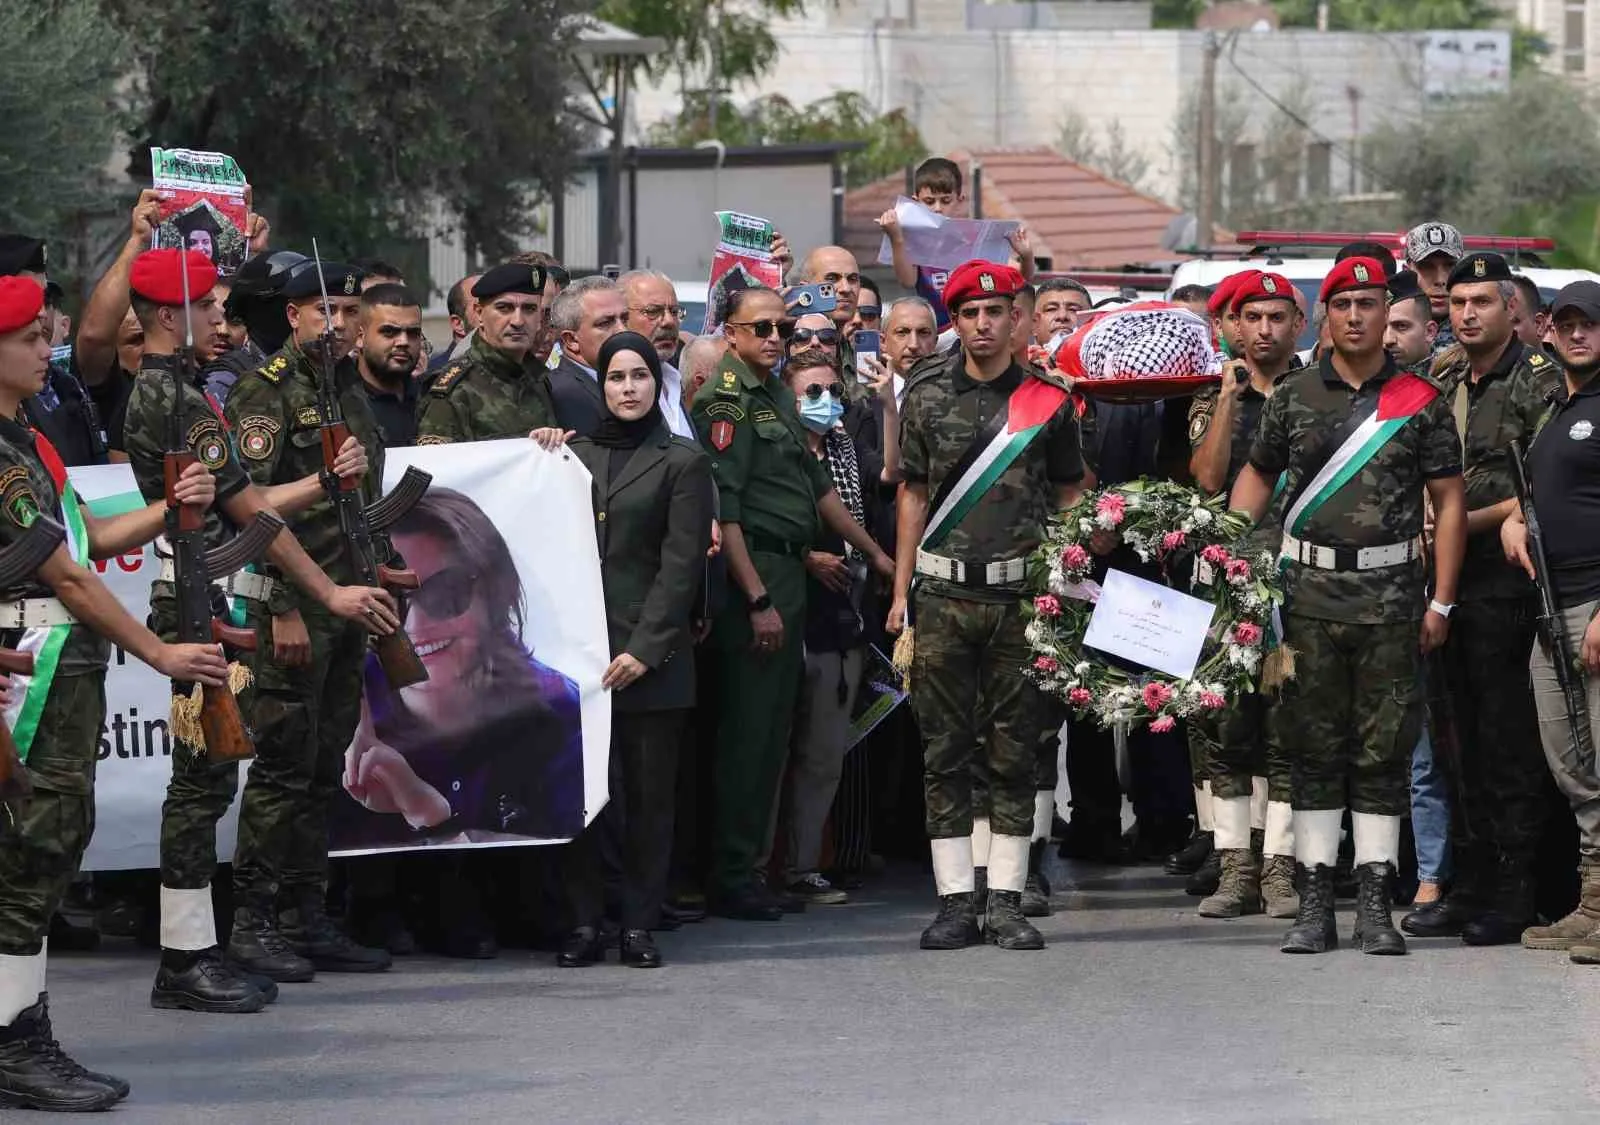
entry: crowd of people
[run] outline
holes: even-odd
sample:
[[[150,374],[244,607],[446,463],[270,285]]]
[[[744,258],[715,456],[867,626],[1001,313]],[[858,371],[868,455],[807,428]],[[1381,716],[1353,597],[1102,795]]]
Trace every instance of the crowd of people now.
[[[239,680],[255,741],[230,879],[217,887],[216,827],[238,790],[238,767],[179,737],[162,814],[159,891],[126,877],[102,880],[95,893],[130,901],[159,957],[151,1003],[159,1009],[252,1013],[318,973],[382,971],[419,946],[457,957],[492,958],[504,937],[553,948],[560,967],[663,964],[653,933],[716,916],[757,923],[848,901],[888,849],[895,790],[913,789],[915,853],[931,859],[939,906],[921,948],[1042,949],[1034,919],[1052,911],[1044,851],[1090,862],[1166,862],[1212,919],[1258,913],[1293,920],[1282,949],[1309,954],[1337,947],[1334,898],[1357,895],[1356,944],[1366,953],[1405,953],[1404,933],[1552,949],[1600,962],[1600,794],[1588,717],[1600,706],[1600,547],[1591,510],[1600,283],[1569,285],[1550,305],[1497,254],[1467,253],[1454,227],[1429,222],[1409,234],[1403,270],[1383,245],[1345,247],[1311,308],[1319,342],[1297,353],[1310,302],[1286,277],[1251,269],[1171,297],[1206,318],[1228,362],[1221,382],[1187,402],[1111,405],[1077,395],[1049,353],[1095,304],[1071,277],[1038,277],[1026,233],[1012,236],[1013,259],[937,270],[910,260],[892,212],[881,219],[904,296],[888,302],[846,248],[772,245],[790,285],[727,292],[715,334],[688,337],[672,279],[651,271],[576,277],[549,255],[530,251],[449,287],[451,339],[436,348],[423,336],[421,295],[383,261],[326,262],[272,246],[266,221],[250,216],[250,258],[227,279],[197,250],[148,250],[160,203],[148,192],[135,204],[127,244],[87,300],[73,335],[37,239],[0,235],[0,547],[16,541],[41,513],[67,525],[65,545],[0,607],[0,641],[39,654],[40,673],[5,690],[33,790],[0,840],[0,1103],[58,1109],[103,1109],[128,1094],[124,1081],[81,1068],[56,1043],[45,988],[45,939],[72,944],[61,913],[90,835],[109,640],[173,680],[174,701]],[[1184,729],[1129,731],[1127,790],[1136,824],[1125,832],[1114,738],[1029,682],[1025,566],[1052,518],[1090,489],[1143,477],[1188,481],[1255,517],[1255,539],[1284,558],[1283,642],[1296,653],[1294,678]],[[409,594],[360,581],[324,492],[332,484],[380,492],[385,449],[510,438],[568,450],[589,470],[609,643],[609,804],[584,828],[580,751],[551,745],[548,792],[512,792],[494,764],[447,785],[429,755],[462,736],[462,709],[425,685],[382,684],[372,645],[408,624],[425,667],[471,667],[501,744],[556,740],[546,697],[577,710],[576,689],[519,643],[517,581],[498,531],[458,494],[435,489],[385,544]],[[153,585],[150,628],[131,620],[83,563],[155,540],[171,504],[202,520],[213,546],[270,512],[284,520],[261,567],[226,580],[254,635],[254,653],[181,642],[170,562]],[[329,808],[341,788],[369,811],[402,814],[413,831],[441,841],[519,820],[526,836],[575,837],[566,847],[382,854],[329,865]],[[127,460],[150,506],[109,520],[80,512],[63,466]],[[872,656],[898,646],[912,702],[863,744],[850,731]],[[937,158],[916,170],[916,198],[940,213],[964,204],[961,169]],[[1540,623],[1534,559],[1548,560],[1573,667]],[[1511,442],[1526,447],[1543,545],[1512,487]],[[324,469],[325,390],[353,434]],[[1101,567],[1148,571],[1112,534],[1095,540]],[[1414,873],[1413,908],[1394,928],[1397,883]],[[489,563],[469,573],[450,552],[469,539]],[[166,456],[177,439],[196,463],[171,480]],[[1054,805],[1064,759],[1072,807]],[[1575,821],[1582,894],[1569,877]]]

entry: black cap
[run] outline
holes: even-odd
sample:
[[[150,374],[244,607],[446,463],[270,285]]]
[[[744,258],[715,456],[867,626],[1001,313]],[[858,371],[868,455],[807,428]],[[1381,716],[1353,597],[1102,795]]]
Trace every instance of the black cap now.
[[[1476,251],[1459,259],[1448,276],[1447,287],[1452,288],[1456,285],[1495,281],[1511,281],[1513,276],[1509,266],[1504,257],[1494,252]]]
[[[364,272],[357,267],[349,264],[325,262],[320,266],[328,297],[359,295]],[[283,296],[290,300],[298,300],[322,297],[324,282],[319,281],[318,264],[314,260],[303,262],[291,271],[283,287]]]
[[[279,297],[288,278],[294,269],[309,260],[302,254],[286,249],[258,253],[245,260],[231,278],[232,294],[241,297]]]
[[[20,234],[0,234],[0,276],[13,276],[24,272],[43,273],[47,270],[45,244],[43,240]]]
[[[1425,296],[1420,286],[1417,274],[1411,270],[1401,270],[1388,280],[1387,286],[1390,304],[1413,298]]]
[[[478,279],[471,289],[472,296],[479,299],[487,299],[506,293],[542,294],[547,279],[543,266],[515,263],[506,263],[491,268]]]
[[[1592,280],[1581,280],[1569,284],[1560,290],[1552,303],[1551,310],[1552,317],[1559,317],[1562,311],[1569,308],[1579,311],[1590,321],[1600,323],[1600,283]]]

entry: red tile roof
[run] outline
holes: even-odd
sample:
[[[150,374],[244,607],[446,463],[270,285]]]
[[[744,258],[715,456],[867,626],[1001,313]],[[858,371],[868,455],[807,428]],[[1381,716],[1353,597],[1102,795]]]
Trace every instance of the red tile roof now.
[[[981,165],[983,217],[1021,220],[1030,232],[1036,255],[1049,256],[1056,271],[1084,267],[1110,268],[1182,257],[1160,247],[1167,225],[1180,211],[1074,162],[1045,147],[983,149],[949,154],[965,170],[974,159]],[[844,205],[846,244],[864,262],[875,262],[880,242],[875,220],[905,191],[905,176],[895,175],[846,193]]]

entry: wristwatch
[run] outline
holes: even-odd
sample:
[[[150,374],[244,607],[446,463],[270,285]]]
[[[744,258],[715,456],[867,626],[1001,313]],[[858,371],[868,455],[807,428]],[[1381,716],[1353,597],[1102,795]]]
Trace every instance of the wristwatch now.
[[[1450,604],[1443,604],[1434,599],[1429,601],[1428,609],[1447,619],[1455,607],[1454,603]]]
[[[765,611],[772,607],[772,600],[769,593],[764,592],[755,598],[749,600],[748,605],[748,609],[750,613],[756,613]]]

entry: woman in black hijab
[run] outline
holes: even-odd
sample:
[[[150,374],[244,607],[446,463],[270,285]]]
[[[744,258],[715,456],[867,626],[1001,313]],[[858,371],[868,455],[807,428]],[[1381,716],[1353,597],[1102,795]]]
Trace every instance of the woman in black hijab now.
[[[574,844],[567,894],[575,925],[557,961],[563,968],[588,965],[604,958],[599,933],[604,895],[597,837],[609,817],[622,843],[623,875],[621,961],[637,967],[659,967],[662,959],[650,935],[664,897],[672,842],[678,744],[683,725],[695,699],[692,614],[701,589],[712,516],[710,463],[697,444],[671,436],[660,407],[660,361],[651,341],[633,332],[613,335],[600,350],[596,365],[607,412],[593,437],[574,440],[568,448],[589,468],[612,660],[601,682],[612,694],[610,803]]]

